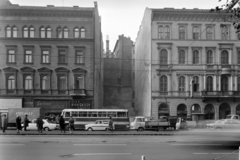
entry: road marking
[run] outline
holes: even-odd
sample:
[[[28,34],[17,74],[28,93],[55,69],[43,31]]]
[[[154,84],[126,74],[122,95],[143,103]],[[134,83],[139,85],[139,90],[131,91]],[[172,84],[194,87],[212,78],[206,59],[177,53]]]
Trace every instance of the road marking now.
[[[133,153],[84,153],[80,154],[82,153],[73,154],[76,156],[90,156],[103,155],[130,155]]]
[[[128,145],[126,144],[72,144],[75,145],[80,145],[78,146],[82,145],[80,146],[85,145],[83,146],[90,145],[114,145],[119,146]]]
[[[26,145],[24,144],[10,144],[4,143],[0,143],[0,145]]]
[[[209,154],[225,154],[226,155],[230,153],[192,153],[197,155],[197,154],[201,155],[199,154],[206,154],[204,155]],[[239,154],[237,153],[231,153],[234,154]]]
[[[195,154],[210,154],[208,153],[192,153]]]
[[[172,145],[193,145],[197,146],[200,145],[198,146],[202,145],[206,145],[219,146],[223,144],[169,144]]]

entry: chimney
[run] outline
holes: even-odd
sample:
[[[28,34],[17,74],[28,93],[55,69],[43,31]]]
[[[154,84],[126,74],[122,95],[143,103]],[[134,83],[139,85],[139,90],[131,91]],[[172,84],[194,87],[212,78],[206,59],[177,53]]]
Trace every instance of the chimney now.
[[[106,39],[106,48],[107,58],[111,58],[108,56],[110,56],[109,49],[109,36],[107,34]]]

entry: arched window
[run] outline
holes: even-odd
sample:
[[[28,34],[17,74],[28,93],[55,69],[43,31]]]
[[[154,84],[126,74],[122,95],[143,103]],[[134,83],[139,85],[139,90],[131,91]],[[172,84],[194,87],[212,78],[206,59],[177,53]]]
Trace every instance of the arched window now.
[[[222,40],[228,40],[228,28],[226,25],[224,26],[221,27]]]
[[[47,33],[46,34],[47,38],[51,38],[52,29],[49,27],[47,27]]]
[[[10,90],[15,89],[15,77],[13,76],[9,76],[7,81],[8,85],[7,83],[7,89]]]
[[[185,51],[184,50],[180,50],[179,55],[179,64],[185,64]]]
[[[76,77],[75,82],[75,89],[84,89],[85,88],[85,84],[84,81],[85,83],[84,76],[83,75],[80,75]]]
[[[212,50],[208,50],[207,53],[207,64],[213,64],[213,54]]]
[[[164,75],[165,76],[161,76],[160,79],[160,92],[167,92],[168,88],[167,90],[168,85],[167,81],[167,77]]]
[[[229,59],[228,52],[229,51],[223,50],[221,54],[221,64],[228,64]]]
[[[167,64],[168,60],[168,55],[167,50],[163,49],[162,51],[161,49],[160,56],[160,64]]]
[[[49,81],[48,76],[43,76],[41,82],[41,89],[44,90],[49,89]]]
[[[207,76],[207,80],[206,89],[208,91],[213,91],[213,79],[210,75],[208,78]]]
[[[199,27],[194,27],[193,30],[193,39],[199,39],[200,34],[199,33]]]
[[[185,78],[186,77],[183,76],[179,77],[179,83],[178,81],[179,85],[179,92],[184,92],[185,90]]]
[[[26,76],[24,81],[25,83],[24,89],[27,90],[28,90],[32,89],[33,85],[32,81],[32,77],[30,76]]]
[[[193,53],[193,64],[199,64],[199,51],[198,50],[194,50]]]
[[[166,26],[165,29],[165,39],[170,39],[170,30],[169,26]]]
[[[40,38],[45,38],[45,29],[46,28],[42,27],[40,29]]]
[[[63,34],[62,36],[63,33],[61,28],[59,26],[57,29],[57,38],[63,38]]]
[[[30,38],[34,38],[34,33],[35,31],[33,27],[30,27],[29,32],[30,30],[29,34],[30,32]]]
[[[165,103],[161,103],[158,108],[159,108],[158,111],[158,116],[159,120],[162,116],[167,116],[168,117],[170,113],[169,108],[169,106]]]
[[[221,91],[228,91],[228,77],[226,76],[222,76],[221,79]]]
[[[24,38],[28,38],[28,28],[25,26],[23,29],[23,36]]]
[[[207,40],[212,40],[213,38],[213,31],[212,27],[208,26],[210,27],[207,27],[206,32],[206,36]]]
[[[187,115],[187,108],[185,104],[180,104],[179,106],[178,104],[177,111],[177,117],[185,117],[186,119]]]
[[[13,36],[13,37],[17,37],[17,27],[15,25],[12,29],[13,34],[12,32]]]
[[[12,37],[11,32],[11,27],[9,26],[7,27],[6,28],[6,37],[9,37],[7,38]]]
[[[205,115],[205,119],[208,120],[215,119],[214,116],[215,118],[215,113],[214,106],[212,104],[208,104],[207,106],[206,104],[204,111]]]
[[[67,81],[65,76],[60,76],[59,79],[59,90],[66,90],[67,88]]]
[[[193,79],[193,90],[194,92],[198,92],[199,90],[199,77],[198,76],[194,76]]]
[[[80,37],[81,38],[86,38],[86,32],[85,28],[81,28],[80,32],[81,30]]]
[[[179,39],[185,39],[186,38],[185,35],[185,28],[186,27],[182,26],[179,28]]]
[[[201,113],[201,108],[199,104],[195,104],[193,105],[192,105],[191,109],[191,113]]]
[[[240,91],[240,77],[238,77],[238,81],[236,82],[238,82],[237,86],[237,90]]]
[[[80,29],[76,28],[74,30],[74,38],[79,38],[79,30]]]
[[[67,29],[65,26],[64,31],[63,37],[64,36],[63,38],[68,38],[68,32],[69,34],[68,27]]]
[[[158,29],[159,40],[160,39],[164,39],[164,35],[163,26],[159,26]]]

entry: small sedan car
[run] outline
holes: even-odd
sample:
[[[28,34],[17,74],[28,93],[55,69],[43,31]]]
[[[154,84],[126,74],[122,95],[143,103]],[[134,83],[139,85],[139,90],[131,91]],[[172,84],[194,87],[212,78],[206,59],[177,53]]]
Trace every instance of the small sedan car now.
[[[212,123],[205,125],[209,128],[214,129],[230,129],[228,130],[235,129],[239,129],[240,131],[240,122],[239,120],[231,119],[222,119],[224,120],[219,120],[213,123]]]
[[[91,131],[98,130],[108,130],[109,126],[109,120],[97,120],[95,123],[91,124],[86,124],[85,126],[85,130]]]
[[[54,130],[57,129],[57,124],[52,123],[47,120],[48,119],[43,119],[44,124],[43,125],[43,129],[46,131]],[[36,119],[33,119],[28,125],[27,130],[37,130],[37,128]],[[22,126],[23,127],[24,127],[23,123]]]

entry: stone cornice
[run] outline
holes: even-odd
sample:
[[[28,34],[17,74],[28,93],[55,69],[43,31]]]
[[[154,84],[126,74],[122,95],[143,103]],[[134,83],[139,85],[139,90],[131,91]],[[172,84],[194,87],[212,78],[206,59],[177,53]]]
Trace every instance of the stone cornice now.
[[[20,17],[18,16],[25,17],[23,16],[30,17],[84,17],[93,18],[93,11],[89,11],[75,10],[40,10],[30,10],[10,9],[1,9],[0,12],[0,16],[5,16],[3,17],[10,16],[15,16]]]
[[[87,42],[94,42],[94,39],[88,38],[81,38],[83,39],[79,38],[60,38],[62,39],[58,38],[10,38],[0,37],[0,42],[1,40],[16,41],[46,41],[44,42],[49,41],[72,41]]]

